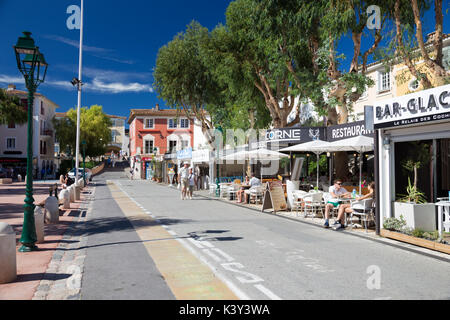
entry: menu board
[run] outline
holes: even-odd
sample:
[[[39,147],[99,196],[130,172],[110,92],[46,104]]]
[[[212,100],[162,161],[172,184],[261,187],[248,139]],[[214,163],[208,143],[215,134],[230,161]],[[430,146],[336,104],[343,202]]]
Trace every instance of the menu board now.
[[[285,196],[282,183],[281,181],[272,181],[266,183],[266,187],[265,189],[263,202],[262,211],[273,208],[274,213],[275,212],[287,209],[287,205]]]

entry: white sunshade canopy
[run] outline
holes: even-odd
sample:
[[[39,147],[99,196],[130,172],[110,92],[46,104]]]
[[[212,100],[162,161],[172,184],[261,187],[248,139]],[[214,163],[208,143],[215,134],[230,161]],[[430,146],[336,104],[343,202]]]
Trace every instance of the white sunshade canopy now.
[[[250,150],[252,151],[245,150],[234,153],[226,156],[221,159],[225,160],[278,160],[281,158],[289,157],[288,155],[275,151],[263,148],[259,148],[261,149]]]
[[[330,143],[319,139],[308,142],[299,144],[285,148],[279,150],[279,151],[286,152],[312,152],[318,154],[329,151],[328,149],[330,145]]]
[[[329,144],[327,152],[350,151],[355,151],[360,153],[372,151],[374,148],[374,139],[366,136],[361,135],[354,137],[336,141]]]

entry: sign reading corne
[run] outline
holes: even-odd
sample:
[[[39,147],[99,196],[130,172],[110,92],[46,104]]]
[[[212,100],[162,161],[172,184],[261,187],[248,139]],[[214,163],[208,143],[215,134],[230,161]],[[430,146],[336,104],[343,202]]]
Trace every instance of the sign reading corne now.
[[[380,128],[393,127],[416,124],[426,122],[450,119],[450,85],[445,85],[439,87],[430,89],[407,95],[394,98],[378,103],[374,107],[374,128]]]
[[[300,143],[307,142],[312,140],[319,139],[323,140],[325,135],[325,127],[293,127],[291,128],[282,128],[270,130],[266,131],[265,140],[266,142],[271,143],[277,142],[280,143]]]

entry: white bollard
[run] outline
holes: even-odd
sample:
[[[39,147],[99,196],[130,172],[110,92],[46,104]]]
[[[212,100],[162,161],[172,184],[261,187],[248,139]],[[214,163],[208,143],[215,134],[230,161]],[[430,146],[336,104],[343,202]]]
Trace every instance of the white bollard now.
[[[40,206],[36,206],[34,212],[35,225],[37,241],[36,243],[40,243],[44,242],[44,216],[45,218],[44,211],[46,209],[41,208]]]
[[[45,200],[45,222],[48,223],[58,223],[59,221],[59,207],[58,200],[56,197],[50,196]]]
[[[0,222],[0,284],[12,282],[16,279],[17,275],[16,250],[16,235],[12,227],[8,224],[4,222]]]
[[[75,192],[75,200],[80,200],[80,194],[81,188],[79,182],[78,184],[74,186]]]
[[[18,182],[22,182],[22,177],[19,173],[17,176],[18,180]]]
[[[67,189],[63,189],[59,194],[58,198],[62,201],[64,210],[65,209],[70,209],[70,197],[69,190]]]
[[[75,187],[73,184],[69,186],[69,189],[68,187],[70,198],[69,196],[70,202],[75,202]]]

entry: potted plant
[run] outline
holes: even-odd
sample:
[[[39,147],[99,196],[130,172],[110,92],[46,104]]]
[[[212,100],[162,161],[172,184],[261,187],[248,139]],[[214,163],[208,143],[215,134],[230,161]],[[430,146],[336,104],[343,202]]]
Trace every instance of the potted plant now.
[[[413,229],[436,230],[435,210],[435,206],[432,202],[428,204],[424,193],[417,188],[418,176],[418,170],[424,165],[429,162],[429,153],[427,144],[417,144],[416,142],[414,150],[414,159],[413,157],[406,159],[401,166],[409,172],[414,174],[413,184],[408,176],[408,185],[406,189],[406,194],[399,195],[399,199],[394,203],[394,214],[397,219],[402,215],[405,219],[407,227]]]

